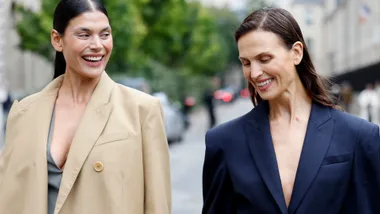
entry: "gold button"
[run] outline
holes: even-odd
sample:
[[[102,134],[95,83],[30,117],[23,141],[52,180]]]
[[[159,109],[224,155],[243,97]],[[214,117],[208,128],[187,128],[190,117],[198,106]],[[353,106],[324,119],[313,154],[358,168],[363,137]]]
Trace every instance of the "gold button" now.
[[[100,172],[104,169],[103,163],[99,161],[97,161],[94,165],[94,169],[95,171]]]

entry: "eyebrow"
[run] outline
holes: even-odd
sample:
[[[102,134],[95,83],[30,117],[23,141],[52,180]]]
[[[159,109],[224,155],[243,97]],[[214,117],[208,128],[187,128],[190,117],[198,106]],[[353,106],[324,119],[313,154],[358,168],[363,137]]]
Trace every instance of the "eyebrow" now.
[[[87,32],[91,32],[91,30],[87,28],[83,27],[81,27],[75,30],[77,30]],[[103,31],[110,30],[111,29],[110,26],[108,26],[104,28],[100,31],[102,32]]]
[[[263,52],[258,54],[253,58],[257,58],[262,56],[263,55],[273,55],[269,52]],[[247,58],[243,57],[239,57],[241,56],[237,57],[241,60],[249,60]]]

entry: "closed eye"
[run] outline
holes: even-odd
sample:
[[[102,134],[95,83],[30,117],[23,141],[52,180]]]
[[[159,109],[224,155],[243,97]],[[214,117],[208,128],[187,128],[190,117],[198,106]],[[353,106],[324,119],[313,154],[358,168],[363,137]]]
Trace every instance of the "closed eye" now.
[[[272,59],[270,58],[262,58],[264,59],[260,59],[260,62],[265,64],[266,63],[267,63]]]
[[[246,60],[241,60],[241,62],[242,66],[246,67],[250,66],[251,62],[250,64],[250,61]]]

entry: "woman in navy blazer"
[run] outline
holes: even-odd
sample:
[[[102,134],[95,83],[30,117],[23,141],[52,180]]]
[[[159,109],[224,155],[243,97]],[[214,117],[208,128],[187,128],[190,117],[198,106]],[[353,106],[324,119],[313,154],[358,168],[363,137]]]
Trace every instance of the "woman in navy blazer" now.
[[[324,81],[316,72],[299,26],[290,13],[285,10],[276,8],[265,8],[254,12],[247,17],[236,31],[235,37],[239,51],[239,56],[255,108],[245,115],[208,131],[206,135],[206,151],[203,172],[203,190],[204,204],[202,213],[207,214],[281,214],[334,214],[343,213],[376,214],[380,213],[380,146],[379,127],[373,124],[345,113],[335,106]]]

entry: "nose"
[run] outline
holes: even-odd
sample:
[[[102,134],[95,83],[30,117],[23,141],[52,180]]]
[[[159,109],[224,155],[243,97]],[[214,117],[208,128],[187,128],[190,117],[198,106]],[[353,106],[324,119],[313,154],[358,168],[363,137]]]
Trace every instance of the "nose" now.
[[[100,36],[96,36],[92,37],[92,38],[90,46],[90,49],[97,50],[101,49],[102,47],[102,43],[100,38],[98,37]]]
[[[257,63],[251,63],[250,72],[250,78],[251,76],[252,80],[255,80],[263,74],[263,72],[261,66]]]

